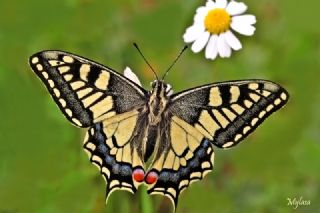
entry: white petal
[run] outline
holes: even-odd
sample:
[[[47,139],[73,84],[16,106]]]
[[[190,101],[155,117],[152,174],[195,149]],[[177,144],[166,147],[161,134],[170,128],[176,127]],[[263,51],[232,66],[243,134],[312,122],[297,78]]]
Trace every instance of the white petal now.
[[[202,13],[201,11],[201,13],[197,13],[194,17],[194,24],[201,24],[203,25],[207,12],[207,9],[206,11]]]
[[[124,71],[124,76],[126,77],[140,86],[141,86],[141,84],[138,78],[129,67],[126,67]]]
[[[218,50],[220,57],[224,58],[232,56],[231,55],[231,50],[230,46],[226,43],[224,33],[222,34],[220,34],[218,38],[218,42],[217,47],[218,45]]]
[[[215,8],[215,4],[212,0],[208,0],[206,4],[206,7],[210,10]]]
[[[253,15],[239,15],[241,16],[236,16],[232,17],[232,21],[235,22],[244,23],[242,24],[252,25],[256,23],[256,17]]]
[[[215,3],[216,8],[226,8],[227,4],[227,0],[216,0],[216,5]]]
[[[231,16],[236,15],[242,14],[243,13],[247,10],[247,6],[243,3],[241,2],[231,1],[228,5],[226,9],[226,10]]]
[[[232,29],[243,35],[250,36],[252,36],[254,33],[255,29],[256,28],[252,26],[245,23],[240,22],[236,22],[232,21],[231,26]]]
[[[218,36],[216,35],[212,35],[209,40],[207,45],[205,53],[205,57],[208,59],[214,60],[216,57],[218,53],[217,43],[218,39]]]
[[[187,27],[185,34],[183,36],[184,41],[187,43],[193,42],[194,41],[198,39],[205,30],[204,26],[202,25],[196,24],[192,26],[188,28]]]
[[[240,50],[242,47],[241,43],[238,39],[231,31],[227,31],[224,35],[225,36],[225,40],[230,47],[235,50]]]
[[[206,7],[204,6],[199,7],[196,11],[196,14],[201,13],[203,13],[206,9]]]
[[[210,33],[206,31],[207,32],[202,33],[202,34],[193,44],[191,48],[192,51],[196,53],[200,52],[205,46],[207,44],[210,34]]]

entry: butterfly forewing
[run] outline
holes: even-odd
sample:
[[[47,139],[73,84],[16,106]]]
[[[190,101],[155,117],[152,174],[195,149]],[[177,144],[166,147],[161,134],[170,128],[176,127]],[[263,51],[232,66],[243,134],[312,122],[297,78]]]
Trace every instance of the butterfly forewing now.
[[[182,92],[173,96],[170,111],[177,116],[193,126],[215,145],[222,148],[227,148],[235,145],[241,141],[247,136],[266,118],[272,113],[282,107],[288,101],[288,93],[281,87],[273,82],[260,80],[247,80],[243,81],[232,81],[207,85]]]
[[[81,127],[88,127],[98,122],[113,116],[117,114],[129,111],[137,107],[141,107],[145,102],[144,96],[146,95],[146,91],[136,84],[123,76],[107,67],[101,65],[97,63],[69,53],[58,51],[44,51],[31,56],[29,62],[33,70],[44,83],[53,98],[66,117],[75,125]]]

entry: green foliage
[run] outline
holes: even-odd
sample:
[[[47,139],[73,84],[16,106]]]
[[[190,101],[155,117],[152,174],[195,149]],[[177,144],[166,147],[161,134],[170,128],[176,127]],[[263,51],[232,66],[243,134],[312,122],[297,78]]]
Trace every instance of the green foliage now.
[[[96,212],[168,212],[171,208],[169,200],[156,196],[150,198],[142,188],[135,196],[125,192],[116,192],[109,199],[108,205],[104,205],[105,184],[97,169],[92,166],[82,148],[84,132],[72,127],[63,116],[50,98],[42,84],[28,67],[27,60],[30,55],[43,49],[59,49],[76,53],[100,62],[122,72],[125,66],[130,66],[140,77],[147,89],[154,77],[132,45],[133,41],[138,43],[146,56],[159,73],[163,73],[184,45],[182,38],[185,28],[191,24],[195,9],[204,1],[165,0],[121,1],[67,0],[47,1],[12,1],[0,0],[0,95],[1,99],[0,128],[0,212]],[[294,212],[293,206],[288,206],[288,198],[311,200],[311,206],[299,206],[295,212],[314,212],[320,209],[320,110],[320,59],[320,32],[315,15],[320,5],[317,1],[302,2],[265,0],[259,1],[246,1],[250,13],[256,14],[258,19],[256,36],[249,38],[241,37],[244,48],[229,59],[219,59],[213,62],[204,59],[203,53],[195,55],[190,50],[183,56],[167,77],[167,81],[173,85],[175,91],[211,82],[235,79],[258,78],[270,79],[283,85],[292,94],[288,105],[270,118],[238,147],[227,151],[216,150],[215,169],[204,180],[193,185],[180,196],[178,212]]]

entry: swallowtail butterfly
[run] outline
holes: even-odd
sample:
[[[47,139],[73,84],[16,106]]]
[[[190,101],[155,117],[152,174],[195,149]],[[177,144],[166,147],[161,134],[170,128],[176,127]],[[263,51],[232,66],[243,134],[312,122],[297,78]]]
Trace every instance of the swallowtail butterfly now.
[[[280,86],[272,82],[264,80],[244,80],[215,83],[204,85],[173,94],[170,86],[162,80],[155,80],[150,91],[144,90],[134,78],[130,79],[110,68],[76,55],[60,51],[42,51],[31,56],[29,63],[33,70],[43,82],[54,100],[67,119],[76,126],[82,128],[89,128],[85,137],[83,147],[88,152],[91,162],[98,167],[106,182],[107,188],[107,198],[114,190],[126,190],[134,194],[142,183],[148,185],[148,194],[160,194],[168,197],[176,207],[180,193],[192,183],[201,179],[212,170],[214,157],[213,145],[222,148],[229,148],[238,144],[257,128],[268,116],[285,105],[289,97],[287,91]]]

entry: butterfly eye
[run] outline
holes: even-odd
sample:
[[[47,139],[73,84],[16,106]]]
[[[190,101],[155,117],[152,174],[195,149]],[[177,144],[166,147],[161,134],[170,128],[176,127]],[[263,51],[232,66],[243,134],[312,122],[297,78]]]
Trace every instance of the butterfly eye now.
[[[153,89],[155,87],[156,81],[155,79],[154,81],[150,82],[150,85]]]

